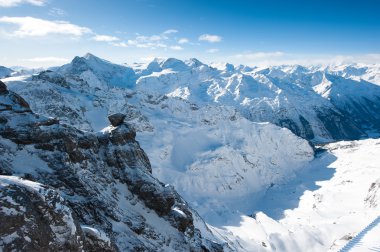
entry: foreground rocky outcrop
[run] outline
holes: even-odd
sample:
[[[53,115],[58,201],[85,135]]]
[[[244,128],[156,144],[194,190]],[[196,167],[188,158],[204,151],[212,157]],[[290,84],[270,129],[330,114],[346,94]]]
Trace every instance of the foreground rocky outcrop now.
[[[151,165],[146,155],[135,139],[135,132],[129,125],[124,123],[124,115],[116,115],[109,117],[112,125],[97,134],[83,132],[70,126],[59,123],[56,119],[43,117],[33,113],[26,102],[18,95],[7,90],[6,85],[0,81],[0,185],[1,189],[0,200],[0,247],[5,251],[83,251],[154,251],[161,250],[194,251],[222,251],[224,247],[206,238],[217,240],[200,220],[197,225],[202,225],[203,233],[199,231],[194,220],[195,213],[171,186],[165,185],[151,175]]]

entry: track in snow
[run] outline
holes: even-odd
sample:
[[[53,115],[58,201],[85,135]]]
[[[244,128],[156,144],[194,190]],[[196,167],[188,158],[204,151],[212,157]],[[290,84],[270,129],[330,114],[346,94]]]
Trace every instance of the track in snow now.
[[[341,249],[338,252],[370,251],[380,252],[380,216],[377,217],[377,218],[361,231]]]

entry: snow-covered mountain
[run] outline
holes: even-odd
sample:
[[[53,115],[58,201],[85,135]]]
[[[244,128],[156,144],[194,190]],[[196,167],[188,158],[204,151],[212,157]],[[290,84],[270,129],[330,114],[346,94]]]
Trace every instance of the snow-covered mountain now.
[[[191,89],[199,89],[203,84],[197,85],[192,75],[201,75],[197,69],[205,65],[193,59],[186,63],[175,59],[157,60],[147,66],[135,71],[128,67],[113,64],[91,55],[87,55],[82,58],[76,57],[73,62],[53,71],[46,71],[25,80],[8,82],[8,87],[23,96],[30,104],[33,110],[42,114],[55,117],[82,130],[91,131],[100,131],[108,125],[106,118],[108,114],[120,112],[127,115],[127,120],[138,131],[137,138],[153,164],[153,174],[163,182],[171,184],[204,215],[214,215],[207,206],[203,211],[203,205],[209,205],[209,199],[215,200],[215,212],[234,208],[235,204],[234,200],[236,193],[240,195],[241,202],[245,202],[245,198],[252,198],[270,186],[290,177],[306,163],[313,158],[313,151],[308,142],[292,134],[289,130],[266,123],[255,123],[242,116],[233,104],[220,105],[214,102],[201,101],[198,97],[208,98],[200,91],[194,99],[179,97],[173,87],[179,90],[187,78]],[[215,78],[219,78],[219,71],[208,66],[208,71],[214,71]],[[117,81],[117,85],[107,82],[112,75],[111,81]],[[247,211],[254,202],[252,201],[246,207]]]
[[[39,76],[34,76],[29,86],[33,86],[33,81],[50,81],[48,75],[53,75],[79,88],[82,92],[93,93],[100,97],[109,94],[100,95],[106,90],[120,88],[125,93],[127,89],[132,94],[156,97],[178,98],[198,106],[231,106],[244,117],[253,122],[270,122],[283,127],[289,128],[293,133],[316,143],[344,139],[356,139],[371,134],[379,132],[379,118],[376,111],[379,104],[380,90],[378,83],[378,66],[372,66],[356,68],[351,65],[340,68],[323,68],[295,66],[285,66],[265,68],[253,68],[228,64],[206,65],[195,59],[184,61],[171,58],[167,59],[156,59],[148,64],[128,66],[113,64],[89,54],[82,57],[75,57],[71,63],[55,69],[51,73],[44,72]],[[67,119],[70,123],[89,130],[98,130],[100,126],[90,122],[90,116],[82,116],[83,112],[78,111],[78,106],[66,104],[65,107],[70,110]],[[16,89],[23,95],[28,101],[28,94],[36,91],[30,89],[24,90]],[[65,119],[59,108],[56,114],[52,110],[49,115]],[[45,113],[46,109],[35,108],[32,103],[33,108],[40,113]],[[97,107],[104,107],[109,105],[102,104]],[[45,101],[42,106],[46,104],[51,105]],[[137,105],[129,101],[130,105]],[[359,78],[363,73],[363,79]],[[56,103],[51,99],[52,104]]]
[[[125,115],[125,121],[137,132],[136,139],[150,160],[153,176],[168,185],[172,185],[184,199],[182,204],[189,205],[198,212],[188,209],[194,217],[193,222],[202,238],[195,242],[209,249],[252,251],[305,251],[305,241],[311,241],[314,249],[325,249],[332,245],[330,239],[324,239],[321,246],[312,236],[320,233],[322,229],[309,233],[309,229],[300,229],[300,238],[295,239],[290,233],[292,228],[278,223],[276,217],[257,214],[255,219],[247,216],[267,205],[266,214],[274,204],[263,204],[263,200],[270,198],[268,192],[299,179],[300,174],[305,175],[315,163],[312,144],[380,135],[380,118],[378,114],[380,99],[379,66],[352,65],[329,67],[282,66],[263,68],[217,64],[207,65],[195,59],[184,61],[176,59],[156,59],[147,64],[117,65],[87,53],[84,57],[75,57],[71,63],[32,75],[7,78],[3,79],[9,89],[21,95],[29,104],[33,111],[44,116],[56,117],[63,126],[78,130],[78,134],[93,136],[108,134],[115,129],[109,126],[108,115],[118,113]],[[9,165],[9,175],[25,177],[14,165]],[[251,225],[251,222],[277,223],[269,226]],[[253,236],[244,234],[244,225],[249,227]],[[37,182],[55,187],[39,177]],[[169,217],[159,215],[161,220],[171,222]],[[125,157],[123,153],[115,153],[116,159]],[[150,243],[149,237],[143,237],[143,244]],[[7,147],[9,155],[14,155],[15,150]],[[197,213],[207,221],[207,227]],[[124,235],[115,230],[117,237]],[[136,165],[127,162],[128,168]],[[301,184],[300,191],[308,185]],[[367,197],[378,198],[376,191],[373,196]],[[178,209],[187,215],[186,209]],[[128,213],[121,212],[119,217]],[[116,241],[115,246],[122,246]],[[193,239],[186,236],[184,240]],[[191,245],[190,241],[183,246]]]
[[[10,77],[14,71],[12,69],[4,67],[5,66],[0,66],[0,78],[3,78]]]

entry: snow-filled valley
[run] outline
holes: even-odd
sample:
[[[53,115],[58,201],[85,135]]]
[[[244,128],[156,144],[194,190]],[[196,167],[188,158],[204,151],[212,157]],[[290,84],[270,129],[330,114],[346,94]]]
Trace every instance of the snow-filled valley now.
[[[380,174],[378,162],[376,158],[380,152],[380,139],[370,140],[346,141],[329,144],[323,147],[324,151],[318,154],[316,158],[300,171],[296,176],[285,183],[279,184],[269,188],[256,204],[256,207],[251,211],[254,218],[238,213],[231,213],[220,218],[228,220],[219,231],[232,234],[239,239],[243,247],[250,251],[339,251],[349,240],[352,244],[345,251],[376,251],[380,245],[378,228],[369,228],[368,234],[359,234],[380,215],[378,190]],[[352,239],[358,235],[360,239]]]
[[[380,67],[376,65],[344,65],[324,67],[283,66],[262,68],[224,64],[207,65],[197,60],[156,59],[147,64],[117,65],[88,54],[83,57],[75,57],[71,63],[32,75],[8,72],[2,79],[8,90],[21,96],[33,112],[45,117],[54,117],[54,123],[70,128],[69,133],[99,139],[99,145],[93,153],[74,148],[76,164],[70,170],[78,173],[81,181],[91,180],[84,175],[88,166],[95,179],[97,170],[102,170],[99,185],[90,183],[83,191],[93,187],[100,191],[99,200],[107,205],[107,195],[115,195],[110,202],[114,205],[117,218],[103,217],[95,222],[89,221],[91,214],[79,212],[79,223],[87,236],[99,236],[112,248],[127,251],[138,243],[131,238],[125,245],[123,241],[131,232],[138,237],[141,231],[133,221],[131,231],[119,220],[130,208],[138,219],[145,219],[152,232],[143,233],[139,243],[146,251],[165,242],[165,250],[181,251],[203,249],[216,251],[337,251],[347,244],[344,251],[369,251],[379,249],[380,241],[375,238],[378,233],[378,224],[361,233],[366,227],[380,215],[380,169],[378,157],[380,153],[380,140],[376,139],[380,134]],[[37,147],[28,147],[29,140],[18,141],[19,149],[11,142],[22,125],[30,125],[4,116],[4,133],[0,139],[2,144],[0,163],[8,175],[18,176],[40,183],[47,183],[54,188],[61,183],[52,182],[52,175],[60,172],[46,160],[47,155]],[[161,192],[165,201],[168,194],[177,195],[171,208],[163,215],[146,197],[142,188],[137,194],[133,184],[124,189],[123,177],[112,172],[112,176],[103,170],[114,166],[119,167],[120,163],[132,169],[142,169],[141,176]],[[135,143],[104,146],[102,135],[116,136],[129,137],[129,130],[136,131],[137,148]],[[107,115],[122,112],[122,118],[128,125],[128,133],[118,133],[119,125],[109,125]],[[80,157],[94,154],[103,147],[117,161],[110,161],[108,157],[90,161]],[[6,114],[14,99],[4,95],[0,101]],[[80,200],[62,189],[61,196],[71,204]],[[58,149],[46,143],[40,148],[48,153],[56,153]],[[187,230],[182,238],[184,218],[195,225]],[[127,183],[137,183],[134,176],[125,175]],[[122,204],[115,203],[123,194],[127,195]],[[81,195],[83,203],[89,201],[90,195]],[[36,127],[48,127],[43,124],[32,121]],[[5,177],[0,186],[10,186]],[[170,230],[170,234],[158,235],[163,230]],[[145,151],[150,164],[146,164],[145,155]],[[162,189],[156,179],[163,182]],[[141,197],[142,202],[132,196]],[[135,154],[122,154],[129,151]],[[199,231],[200,236],[192,235]],[[107,181],[112,181],[108,188]],[[99,165],[103,168],[92,168]]]

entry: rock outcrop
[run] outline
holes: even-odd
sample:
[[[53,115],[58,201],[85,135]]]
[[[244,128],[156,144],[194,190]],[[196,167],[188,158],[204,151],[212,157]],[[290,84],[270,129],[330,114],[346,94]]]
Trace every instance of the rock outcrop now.
[[[121,113],[114,113],[116,114],[109,115],[108,118],[112,126],[116,127],[120,125],[124,122],[124,120],[126,117],[126,115]]]

